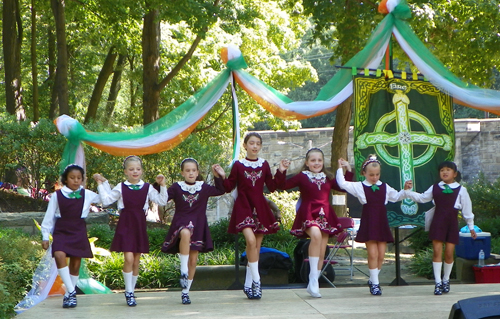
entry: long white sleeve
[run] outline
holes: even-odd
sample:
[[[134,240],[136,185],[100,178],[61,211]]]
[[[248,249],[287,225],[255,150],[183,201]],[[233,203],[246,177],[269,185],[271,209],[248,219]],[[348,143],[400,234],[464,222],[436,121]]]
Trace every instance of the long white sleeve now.
[[[425,203],[429,202],[433,200],[433,186],[432,186],[423,193],[418,193],[414,191],[409,190],[405,191],[406,194],[408,198],[409,198],[415,202],[420,203]]]
[[[168,201],[168,197],[167,188],[164,186],[160,186],[160,192],[158,192],[151,184],[149,187],[148,196],[149,200],[161,206],[165,206],[166,205]]]
[[[59,209],[58,206],[57,195],[56,193],[52,193],[44,218],[41,225],[42,239],[43,240],[49,240],[49,236],[53,233],[54,228],[56,219],[56,210],[58,213]]]
[[[387,184],[386,185],[386,204],[387,202],[388,201],[393,202],[397,202],[402,200],[408,197],[406,192],[403,190],[398,191],[393,188]]]
[[[110,185],[108,181],[106,181],[98,185],[98,191],[101,199],[104,206],[108,206],[112,204],[118,200],[121,199],[121,191],[117,189],[117,187],[121,187],[121,184],[119,184],[112,190]]]
[[[470,230],[474,229],[474,215],[472,211],[472,203],[470,197],[466,188],[465,187],[461,187],[457,200],[455,207],[456,208],[462,211],[462,215],[468,226]]]
[[[360,182],[353,182],[345,181],[343,169],[339,168],[336,173],[336,180],[340,188],[344,189],[345,191],[354,196],[359,200],[362,205],[366,204],[367,202],[365,194],[362,183]]]

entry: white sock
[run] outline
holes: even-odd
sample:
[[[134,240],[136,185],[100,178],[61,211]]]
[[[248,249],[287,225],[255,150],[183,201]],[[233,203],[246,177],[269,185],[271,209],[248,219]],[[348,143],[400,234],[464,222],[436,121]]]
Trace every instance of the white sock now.
[[[443,266],[444,272],[443,277],[443,281],[449,281],[451,272],[453,267],[453,262],[450,264],[444,262],[444,268]]]
[[[377,274],[380,274],[381,270],[382,269],[376,269],[378,270]]]
[[[309,257],[310,274],[308,275],[312,278],[318,278],[319,276],[318,264],[319,262],[319,257]]]
[[[252,280],[256,282],[260,282],[260,276],[258,268],[258,261],[256,262],[249,262],[248,265],[250,269],[252,277]]]
[[[71,280],[73,284],[73,285],[75,288],[76,290],[76,286],[79,279],[79,276],[75,276],[71,275]]]
[[[186,288],[182,289],[182,293],[188,293],[190,289],[191,285],[193,281],[194,280],[189,280],[188,278],[188,283]]]
[[[75,288],[72,282],[72,281],[68,266],[61,268],[58,269],[58,273],[62,280],[66,288],[66,291],[65,296],[67,296],[72,292],[76,289]]]
[[[185,255],[179,254],[180,258],[180,270],[181,274],[188,274],[188,267],[189,255]]]
[[[244,286],[248,288],[251,288],[252,286],[252,274],[250,269],[248,265],[246,268],[246,274]]]
[[[370,279],[371,283],[374,284],[379,284],[379,278],[378,273],[379,275],[379,269],[375,268],[376,269],[369,269]]]
[[[127,272],[123,272],[125,287],[125,291],[130,293],[131,291],[133,294],[134,290],[132,286],[132,279],[133,273],[131,272],[125,273]]]
[[[441,276],[442,262],[433,262],[433,269],[435,280],[436,283],[440,283],[442,280],[441,281]]]
[[[136,276],[132,275],[132,284],[131,282],[132,286],[132,291],[134,291],[136,286],[136,281],[137,283],[138,276]]]

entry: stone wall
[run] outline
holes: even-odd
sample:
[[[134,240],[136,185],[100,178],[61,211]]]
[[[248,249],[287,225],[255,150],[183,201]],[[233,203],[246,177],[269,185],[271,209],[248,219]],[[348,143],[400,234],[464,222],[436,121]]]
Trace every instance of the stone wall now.
[[[500,119],[460,119],[455,121],[456,145],[456,155],[455,160],[461,172],[464,181],[471,181],[483,172],[490,181],[495,181],[500,175]],[[268,160],[271,166],[275,169],[282,158],[292,159],[291,171],[299,170],[303,164],[306,151],[312,147],[321,148],[325,154],[325,161],[328,165],[331,160],[331,147],[333,128],[318,128],[316,129],[304,129],[286,132],[282,131],[259,131],[263,138],[263,146],[260,156]],[[351,126],[349,142],[348,155],[352,164],[353,152],[353,139]]]

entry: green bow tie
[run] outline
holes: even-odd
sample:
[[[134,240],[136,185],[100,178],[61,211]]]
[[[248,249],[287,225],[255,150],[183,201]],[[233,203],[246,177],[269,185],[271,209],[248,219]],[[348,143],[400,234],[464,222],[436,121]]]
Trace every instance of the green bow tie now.
[[[137,185],[128,185],[129,189],[134,190],[140,190],[141,188],[141,186]]]
[[[80,190],[78,190],[73,192],[72,192],[68,194],[68,197],[71,199],[79,199],[83,196],[80,195]]]
[[[446,194],[452,194],[453,192],[453,190],[446,184],[445,183],[444,188],[442,192]]]
[[[371,187],[372,191],[374,192],[380,189],[379,188],[376,184],[375,185],[374,183]]]

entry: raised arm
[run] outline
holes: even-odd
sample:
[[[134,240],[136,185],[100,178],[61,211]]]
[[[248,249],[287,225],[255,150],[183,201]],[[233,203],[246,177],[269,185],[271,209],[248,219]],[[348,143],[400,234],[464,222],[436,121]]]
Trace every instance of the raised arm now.
[[[432,186],[423,193],[418,193],[413,191],[407,190],[405,190],[407,198],[409,198],[414,201],[418,203],[425,203],[429,202],[433,200],[433,186]]]

